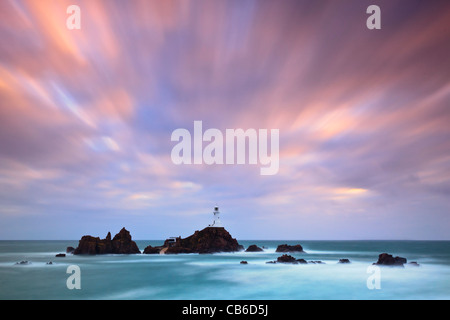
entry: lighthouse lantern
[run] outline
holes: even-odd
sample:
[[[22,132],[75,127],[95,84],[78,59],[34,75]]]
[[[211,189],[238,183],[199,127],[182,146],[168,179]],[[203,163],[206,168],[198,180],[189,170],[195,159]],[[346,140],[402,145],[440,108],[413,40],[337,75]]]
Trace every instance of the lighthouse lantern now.
[[[212,227],[223,227],[220,220],[220,216],[219,207],[215,205],[213,213],[214,217],[213,223],[208,226]]]

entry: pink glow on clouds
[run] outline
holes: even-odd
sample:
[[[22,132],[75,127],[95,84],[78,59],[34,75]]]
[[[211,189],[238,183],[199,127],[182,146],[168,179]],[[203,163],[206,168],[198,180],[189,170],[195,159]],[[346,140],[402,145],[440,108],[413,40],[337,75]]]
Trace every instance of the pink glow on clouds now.
[[[32,236],[40,238],[44,232],[56,238],[68,234],[75,239],[88,228],[101,235],[115,226],[101,224],[102,216],[120,227],[125,223],[136,238],[160,238],[197,229],[209,222],[209,210],[217,202],[223,207],[225,224],[240,238],[373,238],[448,238],[450,201],[450,87],[449,83],[450,65],[450,9],[446,1],[414,2],[381,1],[383,24],[381,31],[370,31],[365,28],[365,8],[371,3],[364,1],[342,3],[335,1],[129,1],[76,1],[82,12],[82,30],[67,30],[65,9],[72,1],[1,1],[0,8],[0,215],[2,221],[0,238],[22,237],[33,223],[43,221]],[[193,120],[202,120],[206,128],[280,128],[280,171],[275,177],[261,177],[256,166],[176,166],[170,161],[171,132],[180,126],[192,131]],[[83,224],[85,217],[96,217],[91,227]],[[399,227],[406,218],[410,221],[410,228]],[[181,224],[167,226],[175,216]],[[244,228],[248,224],[254,225],[255,229]],[[324,232],[334,226],[334,233]]]

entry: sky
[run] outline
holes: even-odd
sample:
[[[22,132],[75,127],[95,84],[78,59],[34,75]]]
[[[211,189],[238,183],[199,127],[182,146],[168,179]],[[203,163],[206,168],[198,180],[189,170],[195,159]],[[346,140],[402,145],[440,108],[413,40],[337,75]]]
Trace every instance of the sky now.
[[[0,239],[78,239],[87,234],[103,237],[127,227],[134,239],[164,239],[171,236],[187,236],[213,222],[213,206],[219,205],[222,223],[235,239],[399,239],[450,240],[450,6],[448,1],[389,0],[303,1],[228,0],[146,1],[81,0],[35,1],[2,0],[0,6]],[[170,140],[172,132],[181,127],[193,132],[194,121],[202,121],[203,129],[214,128],[223,132],[232,128],[279,130],[279,169],[276,175],[260,175],[260,164],[174,164],[170,154],[176,143]],[[381,30],[366,28],[367,6],[377,4],[381,11]],[[66,8],[73,3],[80,7],[80,29],[68,29]]]

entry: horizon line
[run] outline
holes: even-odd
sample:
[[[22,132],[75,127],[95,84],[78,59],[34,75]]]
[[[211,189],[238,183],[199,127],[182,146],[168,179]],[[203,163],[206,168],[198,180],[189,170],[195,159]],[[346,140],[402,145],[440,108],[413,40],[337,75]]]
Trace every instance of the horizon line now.
[[[237,239],[235,240],[242,241],[450,241],[450,239]],[[0,241],[80,241],[80,239],[0,239]],[[132,239],[132,241],[164,241],[167,239]]]

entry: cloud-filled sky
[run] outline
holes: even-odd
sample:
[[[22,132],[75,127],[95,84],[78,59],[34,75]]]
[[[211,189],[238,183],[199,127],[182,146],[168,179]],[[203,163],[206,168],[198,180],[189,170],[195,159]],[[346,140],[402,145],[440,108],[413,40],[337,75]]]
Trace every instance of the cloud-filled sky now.
[[[0,239],[78,239],[85,234],[104,237],[109,230],[113,234],[125,226],[135,239],[163,239],[170,236],[186,236],[212,222],[213,205],[220,205],[224,226],[238,239],[450,239],[450,6],[448,1],[305,1],[226,0],[122,1],[100,0],[72,1],[27,1],[3,0],[0,7]],[[260,165],[175,165],[171,159],[171,133],[179,127],[192,131],[195,120],[202,121],[204,130],[210,128],[279,129],[279,174],[260,176]],[[368,30],[366,8],[373,3],[381,7],[381,30]],[[81,30],[68,30],[66,8],[73,3],[81,8]]]

